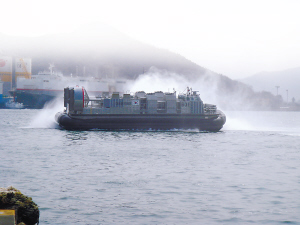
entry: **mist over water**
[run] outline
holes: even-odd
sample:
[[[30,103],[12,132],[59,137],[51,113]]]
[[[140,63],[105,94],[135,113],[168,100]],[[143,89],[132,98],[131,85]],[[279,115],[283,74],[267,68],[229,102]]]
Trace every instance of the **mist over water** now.
[[[218,101],[216,98],[216,87],[206,86],[205,78],[200,78],[196,81],[191,81],[178,74],[167,71],[160,70],[154,67],[146,73],[139,76],[137,80],[133,81],[127,81],[127,85],[122,92],[127,93],[126,89],[130,90],[131,95],[132,94],[137,91],[144,91],[147,93],[158,91],[171,92],[176,91],[177,95],[186,91],[187,87],[193,88],[194,91],[198,91],[204,103],[216,104],[219,109]],[[282,131],[295,133],[300,132],[299,114],[298,112],[287,112],[255,111],[229,111],[223,110],[227,117],[227,121],[222,130],[265,131]],[[59,97],[46,104],[43,109],[38,111],[37,115],[31,120],[27,128],[57,128],[58,126],[54,119],[56,113],[64,111],[63,102],[63,97]],[[290,115],[291,119],[286,120],[286,114]]]
[[[222,130],[235,131],[233,130],[240,131],[251,131],[272,132],[277,132],[285,134],[294,135],[300,135],[300,112],[272,111],[225,111],[227,121]]]

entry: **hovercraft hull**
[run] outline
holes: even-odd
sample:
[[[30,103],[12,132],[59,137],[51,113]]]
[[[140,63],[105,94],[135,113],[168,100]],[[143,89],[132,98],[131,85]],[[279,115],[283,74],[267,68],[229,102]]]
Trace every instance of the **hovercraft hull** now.
[[[138,115],[127,114],[93,115],[86,115],[61,113],[57,113],[56,120],[60,126],[64,129],[71,130],[91,130],[95,129],[104,130],[161,130],[184,129],[198,129],[204,131],[218,131],[222,128],[226,121],[225,115],[221,112],[219,114],[205,115],[199,115],[189,114],[185,115],[175,114],[166,115],[152,114],[136,114]]]

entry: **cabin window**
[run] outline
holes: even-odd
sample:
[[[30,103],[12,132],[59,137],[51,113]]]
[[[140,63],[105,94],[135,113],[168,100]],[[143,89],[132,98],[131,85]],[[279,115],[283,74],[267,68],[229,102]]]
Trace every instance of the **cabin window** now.
[[[157,102],[157,112],[160,113],[165,113],[166,111],[166,102],[164,101],[161,101]]]
[[[157,109],[160,109],[161,110],[166,108],[166,102],[157,102]]]

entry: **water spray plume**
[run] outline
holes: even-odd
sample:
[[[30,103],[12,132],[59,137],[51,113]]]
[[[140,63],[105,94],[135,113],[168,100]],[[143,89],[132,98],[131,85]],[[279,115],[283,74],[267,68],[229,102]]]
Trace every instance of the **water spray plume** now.
[[[31,122],[29,126],[29,128],[57,128],[58,126],[54,118],[55,118],[55,114],[60,111],[63,111],[63,99],[61,98],[57,98],[52,101],[46,104],[43,109],[38,112],[35,118]]]
[[[198,78],[199,79],[190,80],[183,75],[168,71],[164,70],[160,70],[152,66],[147,73],[141,75],[131,84],[129,84],[127,88],[132,92],[143,91],[149,93],[157,91],[170,92],[174,90],[178,93],[185,91],[187,87],[191,87],[195,91],[199,91],[201,98],[206,102],[210,102],[217,105],[216,90],[217,88],[215,84],[217,83],[211,77],[209,81],[207,76],[205,75]]]

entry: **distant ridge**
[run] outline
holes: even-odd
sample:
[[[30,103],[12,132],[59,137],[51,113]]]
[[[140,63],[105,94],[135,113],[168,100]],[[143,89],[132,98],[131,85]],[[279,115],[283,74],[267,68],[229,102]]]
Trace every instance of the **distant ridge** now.
[[[281,95],[284,100],[289,99],[290,102],[294,96],[296,101],[300,101],[300,90],[299,86],[300,82],[300,67],[295,67],[297,68],[293,68],[280,71],[274,71],[266,72],[268,71],[261,72],[246,78],[239,80],[251,86],[252,86],[255,91],[267,91],[277,95],[277,90],[276,86],[279,86],[278,90],[278,94]]]

